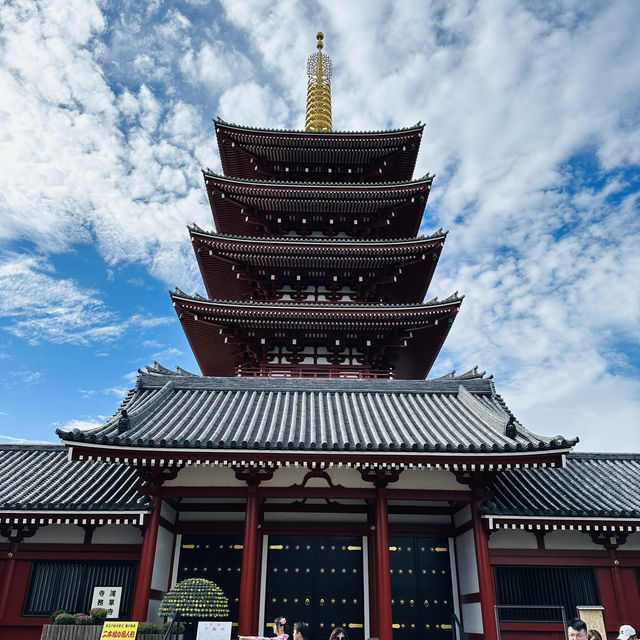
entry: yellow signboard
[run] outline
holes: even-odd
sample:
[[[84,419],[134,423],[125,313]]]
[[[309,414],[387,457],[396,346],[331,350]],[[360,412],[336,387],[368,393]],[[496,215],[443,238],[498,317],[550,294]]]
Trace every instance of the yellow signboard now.
[[[139,622],[127,621],[105,621],[103,627],[100,640],[117,640],[135,639]]]

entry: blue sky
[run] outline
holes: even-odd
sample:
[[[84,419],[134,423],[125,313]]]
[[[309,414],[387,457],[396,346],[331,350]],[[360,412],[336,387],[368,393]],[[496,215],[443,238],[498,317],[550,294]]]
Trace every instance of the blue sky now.
[[[422,228],[425,233],[442,227],[450,231],[429,295],[444,297],[457,290],[466,295],[462,310],[431,376],[478,367],[493,374],[499,391],[526,428],[545,435],[580,436],[582,451],[640,451],[640,38],[640,4],[634,1],[476,2],[191,1],[99,2],[92,0],[13,1],[0,8],[0,441],[55,441],[55,428],[97,424],[114,412],[135,379],[137,369],[156,360],[168,367],[199,371],[169,301],[168,288],[204,293],[185,227],[191,222],[212,229],[200,168],[221,169],[210,118],[270,128],[303,128],[307,56],[314,51],[316,31],[325,32],[325,51],[333,58],[333,123],[336,130],[368,130],[427,123],[415,176],[437,174]]]

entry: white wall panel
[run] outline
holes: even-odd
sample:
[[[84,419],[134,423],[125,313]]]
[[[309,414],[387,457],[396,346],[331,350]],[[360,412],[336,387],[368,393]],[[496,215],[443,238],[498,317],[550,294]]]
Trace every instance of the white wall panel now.
[[[172,553],[174,546],[174,538],[173,533],[161,526],[158,531],[158,535],[154,560],[151,588],[163,591],[167,590],[170,577]]]
[[[483,628],[481,608],[480,603],[467,603],[462,605],[463,625],[465,633],[483,633]]]
[[[545,534],[544,542],[546,549],[564,549],[571,550],[575,549],[584,550],[602,550],[603,547],[594,543],[591,539],[588,533],[577,531],[564,530],[566,531],[554,531]]]
[[[492,532],[489,538],[489,547],[492,549],[537,549],[537,541],[533,532],[519,529],[500,529]]]
[[[469,530],[458,536],[455,540],[456,555],[460,589],[461,594],[477,593],[479,590],[479,585],[476,556],[474,542],[473,531]]]
[[[48,525],[39,527],[34,536],[25,540],[24,544],[49,543],[82,544],[84,540],[84,529],[78,526],[69,524],[70,525]]]
[[[141,544],[143,539],[141,529],[130,525],[104,525],[95,529],[92,538],[92,544]]]

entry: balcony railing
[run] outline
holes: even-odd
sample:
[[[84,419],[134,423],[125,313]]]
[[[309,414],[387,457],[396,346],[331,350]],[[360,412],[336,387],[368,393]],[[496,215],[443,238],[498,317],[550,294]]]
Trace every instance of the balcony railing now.
[[[254,367],[239,365],[236,369],[236,377],[299,378],[351,379],[355,380],[366,379],[394,379],[394,370],[384,369],[380,370],[346,366],[336,367],[291,366],[283,365],[269,365],[258,367]]]

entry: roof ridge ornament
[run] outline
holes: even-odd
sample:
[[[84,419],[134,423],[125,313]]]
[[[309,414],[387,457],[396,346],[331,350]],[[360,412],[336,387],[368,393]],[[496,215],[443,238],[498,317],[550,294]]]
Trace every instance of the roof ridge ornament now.
[[[330,80],[332,68],[331,59],[322,53],[324,34],[318,31],[317,36],[317,52],[308,57],[307,66],[308,83],[307,92],[307,100],[305,126],[305,131],[323,131],[328,132],[332,131],[331,112],[331,95]]]

